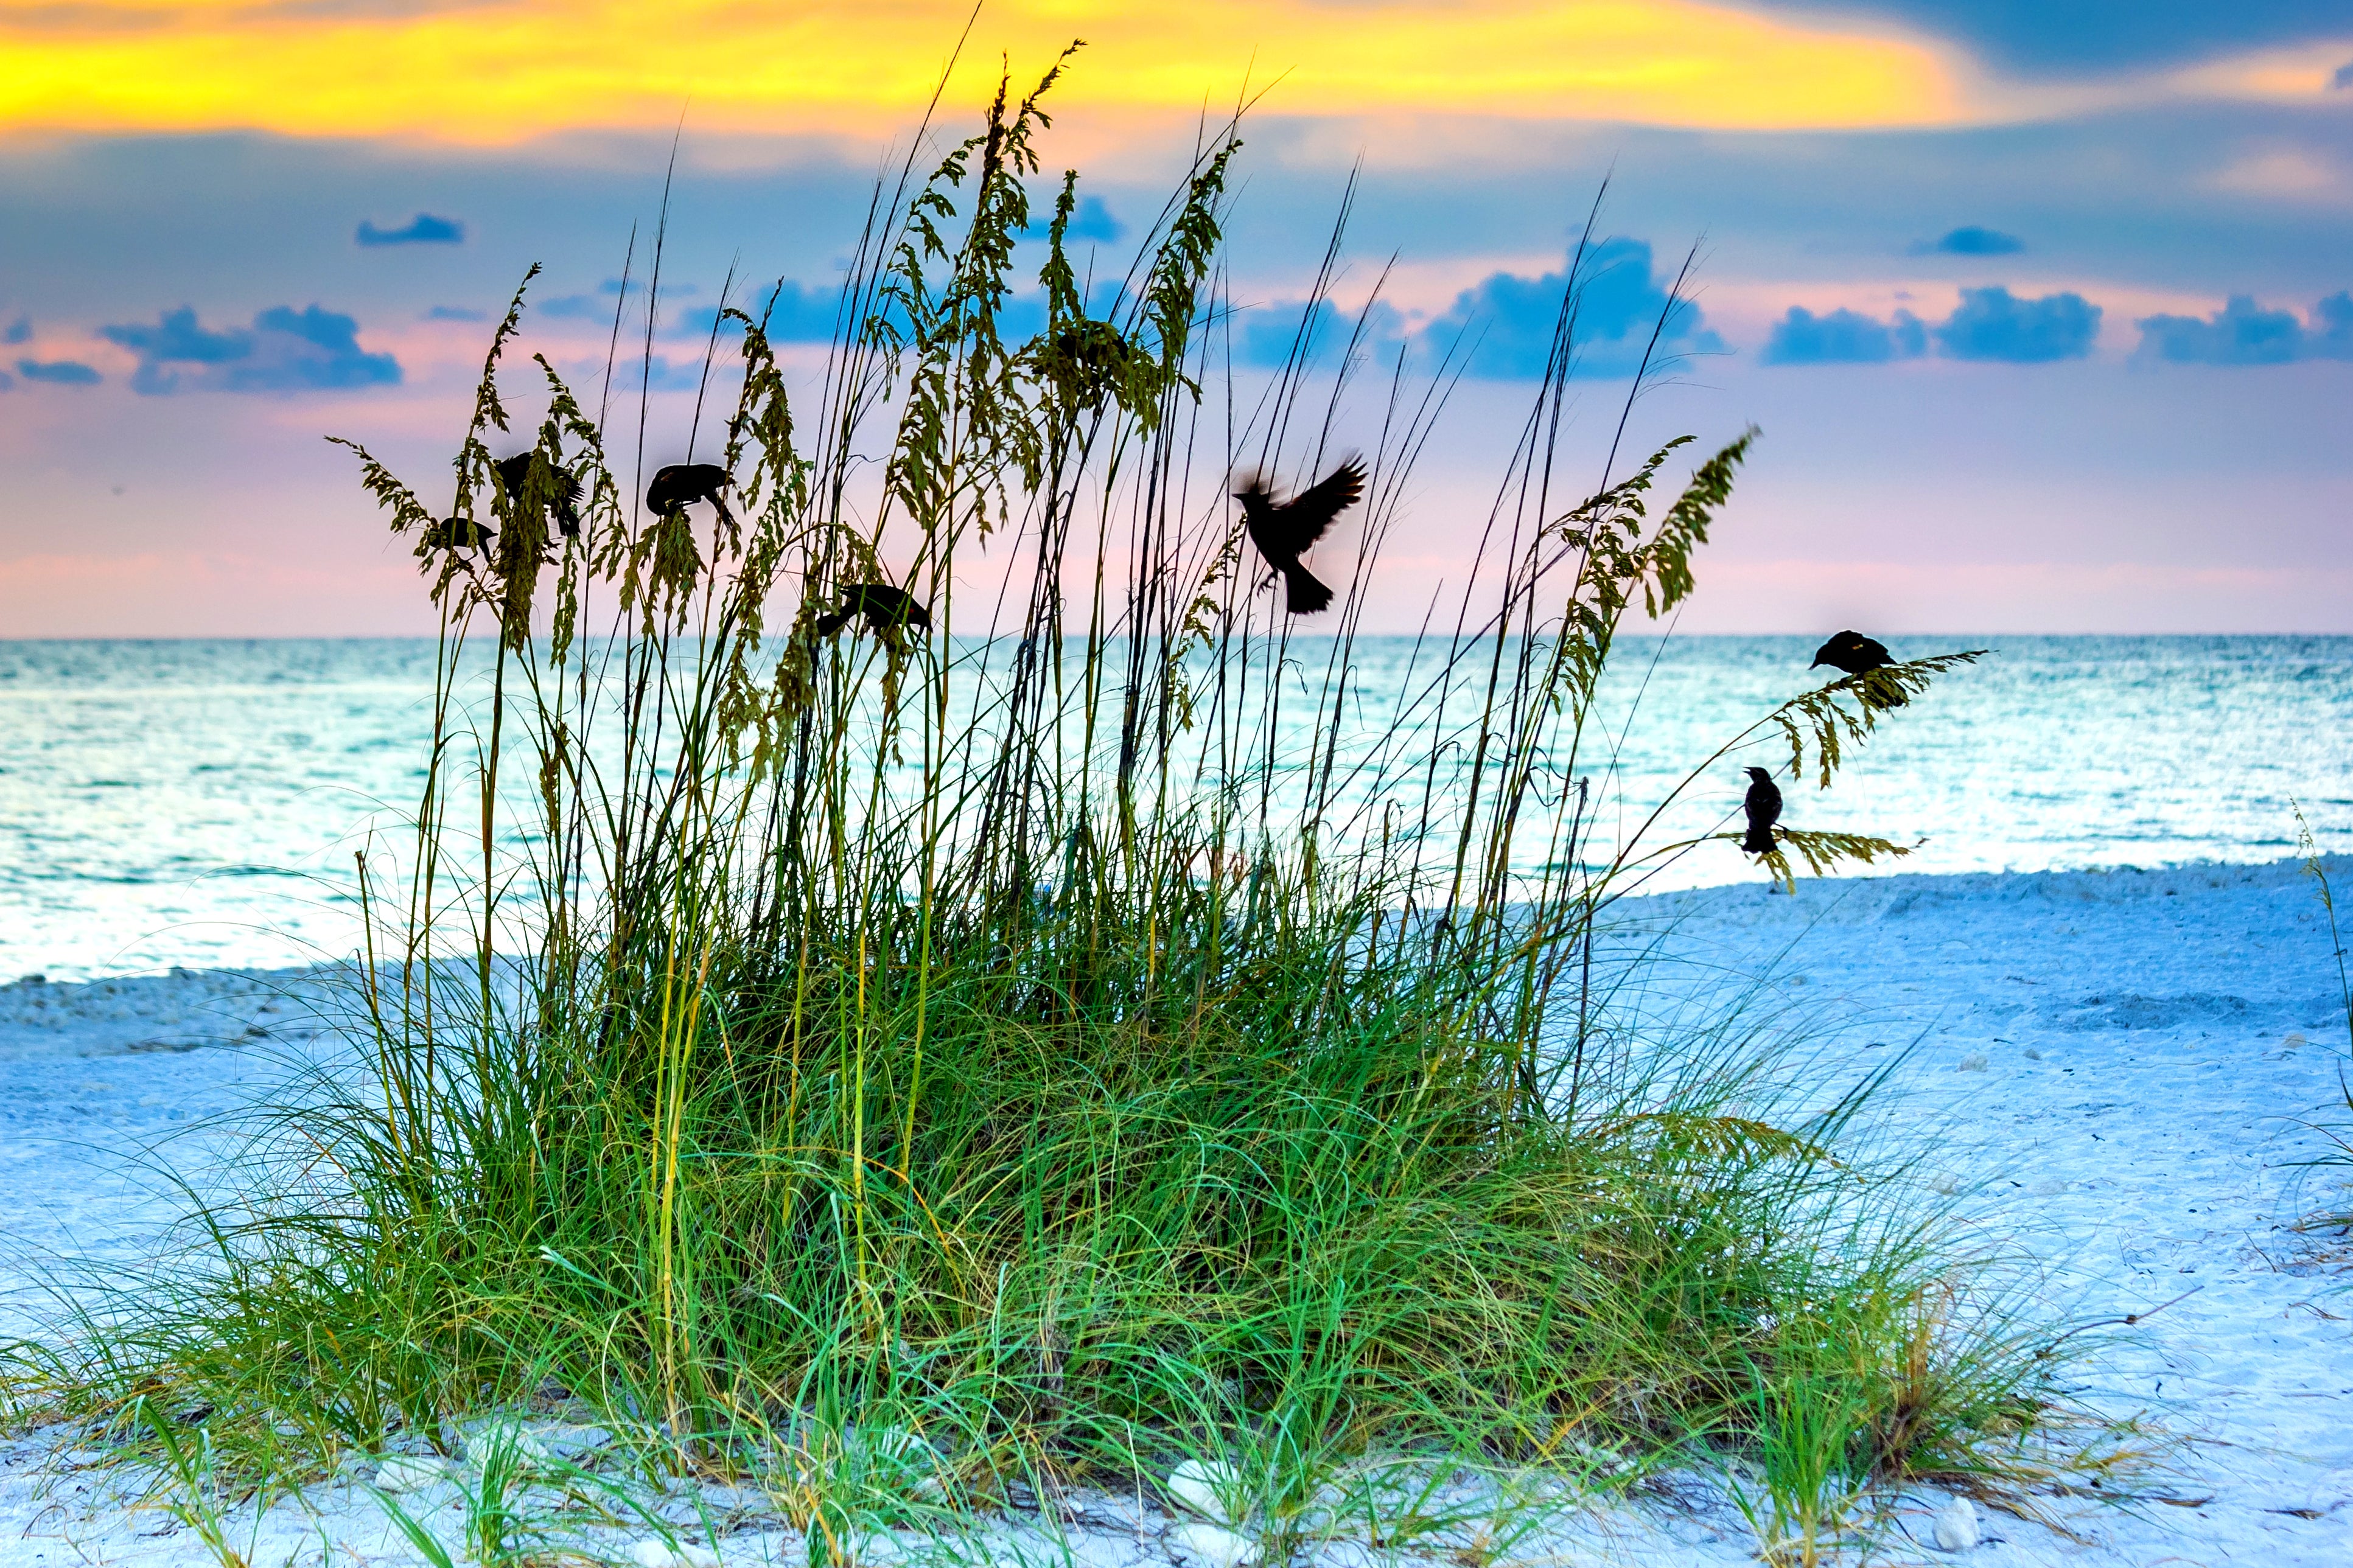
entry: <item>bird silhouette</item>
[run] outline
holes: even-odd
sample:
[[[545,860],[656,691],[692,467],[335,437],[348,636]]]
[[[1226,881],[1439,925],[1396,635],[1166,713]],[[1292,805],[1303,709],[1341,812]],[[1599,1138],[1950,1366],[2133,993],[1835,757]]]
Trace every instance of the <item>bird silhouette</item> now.
[[[1884,645],[1852,629],[1841,631],[1822,644],[1816,653],[1810,668],[1828,665],[1850,676],[1856,676],[1896,663]],[[1868,684],[1861,691],[1865,706],[1886,709],[1905,705],[1909,698],[1898,688],[1875,692]]]
[[[423,532],[424,542],[432,549],[461,550],[470,548],[488,553],[496,531],[468,519],[453,517],[434,522]]]
[[[1234,495],[1243,505],[1246,528],[1255,547],[1285,583],[1287,612],[1293,615],[1314,614],[1328,607],[1334,592],[1303,565],[1299,557],[1324,533],[1337,515],[1361,498],[1366,478],[1360,459],[1350,459],[1320,482],[1287,501],[1276,502],[1261,479],[1253,479]]]
[[[1743,853],[1761,855],[1774,850],[1777,843],[1771,828],[1778,820],[1783,805],[1782,795],[1766,769],[1752,766],[1746,769],[1751,780],[1744,803],[1747,829],[1740,844]]]
[[[1127,382],[1140,358],[1134,347],[1108,321],[1083,320],[1053,331],[1039,361],[1046,374],[1063,391],[1069,403],[1078,408],[1092,408]]]
[[[666,515],[697,500],[708,501],[715,508],[721,519],[732,525],[733,521],[721,493],[733,484],[727,469],[716,464],[670,465],[657,470],[646,494],[647,508],[659,515]]]
[[[907,626],[928,630],[932,623],[926,608],[904,591],[886,583],[868,582],[845,584],[841,589],[842,598],[839,609],[816,617],[813,626],[818,636],[830,636],[839,632],[854,618],[862,617],[867,629],[878,633],[892,627]]]
[[[565,538],[577,538],[581,530],[577,505],[583,489],[579,479],[568,469],[554,464],[537,451],[528,451],[498,461],[494,466],[512,508],[520,507],[535,464],[543,470],[548,508]]]

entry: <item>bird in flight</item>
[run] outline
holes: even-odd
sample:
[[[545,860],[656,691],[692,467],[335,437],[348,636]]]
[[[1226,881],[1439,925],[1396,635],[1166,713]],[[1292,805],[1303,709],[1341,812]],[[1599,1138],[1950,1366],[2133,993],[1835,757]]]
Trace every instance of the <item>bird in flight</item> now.
[[[1850,676],[1856,676],[1896,663],[1884,645],[1852,629],[1839,632],[1818,648],[1810,668],[1828,665]],[[1862,694],[1866,706],[1884,709],[1904,706],[1909,700],[1900,689],[1877,693],[1866,686]]]
[[[879,633],[890,627],[907,626],[928,630],[932,623],[926,608],[904,591],[886,583],[868,582],[844,584],[841,591],[843,596],[839,610],[816,617],[813,626],[818,636],[834,636],[854,618],[862,617],[868,630]]]
[[[568,469],[553,464],[536,451],[528,451],[498,461],[493,465],[512,508],[520,506],[535,464],[546,474],[544,481],[549,508],[564,537],[577,538],[581,530],[577,506],[582,488],[579,479]]]
[[[733,523],[721,493],[733,483],[727,469],[715,464],[669,465],[657,470],[645,495],[647,507],[658,515],[667,515],[700,500],[713,504],[723,521]]]
[[[1772,830],[1781,813],[1783,805],[1782,795],[1766,769],[1752,766],[1746,770],[1751,780],[1745,799],[1746,830],[1740,846],[1743,853],[1761,855],[1775,849],[1776,842]]]
[[[424,531],[424,542],[429,548],[457,551],[470,548],[488,553],[496,531],[468,519],[452,517],[433,523]]]
[[[1287,501],[1276,502],[1261,479],[1253,479],[1234,495],[1243,505],[1246,529],[1256,549],[1285,583],[1287,612],[1293,615],[1314,614],[1328,607],[1334,592],[1303,565],[1299,557],[1324,533],[1338,514],[1361,499],[1366,477],[1360,459],[1349,459],[1323,480]]]

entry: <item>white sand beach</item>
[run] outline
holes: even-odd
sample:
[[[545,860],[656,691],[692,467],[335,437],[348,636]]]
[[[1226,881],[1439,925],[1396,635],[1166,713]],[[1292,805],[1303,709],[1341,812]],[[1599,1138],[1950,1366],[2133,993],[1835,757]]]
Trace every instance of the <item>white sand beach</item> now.
[[[1845,1077],[1901,1054],[1881,1102],[1879,1137],[1916,1146],[1918,1177],[1995,1241],[2033,1259],[2058,1323],[2156,1314],[2100,1331],[2069,1385],[2086,1406],[2137,1426],[2158,1458],[2122,1498],[2090,1488],[2026,1500],[2041,1519],[1981,1509],[1979,1544],[1958,1553],[1936,1549],[1931,1521],[1947,1497],[1930,1488],[1903,1498],[1873,1533],[1870,1561],[2084,1565],[2186,1563],[2331,1568],[2353,1562],[2353,1253],[2345,1239],[2290,1228],[2316,1207],[2353,1208],[2353,1168],[2298,1168],[2329,1145],[2312,1121],[2353,1121],[2338,1099],[2348,1037],[2327,927],[2311,878],[2294,863],[2159,870],[1924,877],[1802,883],[1793,898],[1749,886],[1669,895],[1628,904],[1624,940],[1662,931],[1662,1005],[1750,986],[1761,973],[1824,1028]],[[286,977],[180,973],[132,981],[0,986],[0,1321],[15,1332],[53,1308],[33,1286],[58,1259],[134,1258],[169,1207],[121,1156],[248,1095],[301,1041],[300,1007],[271,1000]],[[78,1433],[50,1426],[0,1445],[0,1563],[195,1566],[216,1561],[195,1531],[156,1507],[129,1507],[129,1478],[100,1468]],[[1681,1494],[1578,1515],[1506,1552],[1504,1561],[1728,1565],[1754,1561],[1756,1540],[1725,1500],[1699,1483]],[[1134,1500],[1050,1499],[978,1543],[987,1560],[1122,1564],[1200,1559],[1202,1540]],[[259,1565],[420,1562],[354,1479],[365,1467],[254,1520],[229,1514],[230,1535]],[[725,1563],[807,1561],[754,1497],[704,1498]],[[410,1495],[419,1516],[453,1537],[461,1518],[448,1485]],[[1388,1559],[1345,1541],[1317,1551],[1335,1568]],[[644,1529],[598,1537],[596,1550],[624,1561]],[[681,1494],[663,1505],[682,1529],[702,1515]],[[2335,860],[2339,892],[2353,896],[2353,862]]]

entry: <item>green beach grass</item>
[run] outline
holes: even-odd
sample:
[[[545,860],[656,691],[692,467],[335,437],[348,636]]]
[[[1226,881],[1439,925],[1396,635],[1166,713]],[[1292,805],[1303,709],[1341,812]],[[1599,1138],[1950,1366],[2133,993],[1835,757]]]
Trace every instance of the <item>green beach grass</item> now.
[[[1476,557],[1376,722],[1350,665],[1366,576],[1457,366],[1419,377],[1350,351],[1339,376],[1308,374],[1305,340],[1258,406],[1227,407],[1220,227],[1240,141],[1212,136],[1114,289],[1083,287],[1065,244],[1075,173],[1026,245],[1050,74],[936,165],[879,192],[813,395],[794,402],[755,300],[714,326],[712,355],[741,353],[742,392],[712,441],[735,482],[729,510],[645,515],[607,444],[636,416],[598,416],[541,360],[534,466],[517,491],[493,471],[526,300],[500,326],[456,470],[457,513],[498,530],[479,552],[427,542],[438,511],[364,452],[365,480],[430,578],[444,648],[414,844],[364,863],[370,941],[351,1005],[367,1070],[326,1072],[254,1126],[248,1197],[206,1206],[185,1261],[92,1309],[83,1338],[38,1357],[40,1398],[107,1426],[126,1451],[284,1480],[496,1412],[581,1401],[650,1468],[749,1477],[828,1561],[879,1523],[963,1519],[1046,1477],[1148,1488],[1187,1458],[1229,1463],[1274,1561],[1361,1497],[1397,1542],[1445,1516],[1431,1474],[1506,1478],[1529,1499],[1623,1488],[1663,1464],[1728,1465],[1772,1552],[1813,1562],[1874,1485],[1919,1475],[1998,1479],[2045,1416],[2042,1363],[1978,1258],[1840,1142],[1869,1084],[1822,1105],[1789,1087],[1807,1021],[1760,1006],[1648,1035],[1615,1009],[1588,938],[1649,866],[1703,848],[1606,822],[1590,786],[1609,752],[1587,721],[1624,618],[1672,615],[1750,446],[1661,453],[1577,496],[1553,468],[1586,278],[1574,257],[1552,359]],[[1386,401],[1372,478],[1339,602],[1303,639],[1272,605],[1227,494],[1240,468],[1328,469],[1330,410],[1345,395]],[[1962,653],[1841,680],[1759,719],[1691,775],[1761,736],[1796,779],[1831,780],[1840,759]],[[904,584],[932,624],[820,632],[849,583]],[[1766,869],[1788,874],[1901,851],[1870,836],[1789,832]],[[1043,329],[1001,337],[1018,267],[1040,263]],[[583,484],[579,536],[554,526],[554,470]],[[485,1563],[529,1555],[491,1517],[475,1545]]]

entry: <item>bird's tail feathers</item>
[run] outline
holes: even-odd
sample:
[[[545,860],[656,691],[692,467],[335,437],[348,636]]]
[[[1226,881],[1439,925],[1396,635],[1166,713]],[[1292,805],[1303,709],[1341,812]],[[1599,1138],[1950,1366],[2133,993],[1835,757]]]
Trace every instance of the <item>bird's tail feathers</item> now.
[[[1303,566],[1293,564],[1281,568],[1286,587],[1286,610],[1293,615],[1315,614],[1330,606],[1334,596],[1332,589]]]
[[[1742,839],[1740,846],[1742,852],[1752,855],[1760,855],[1773,851],[1777,843],[1770,827],[1750,827]]]

